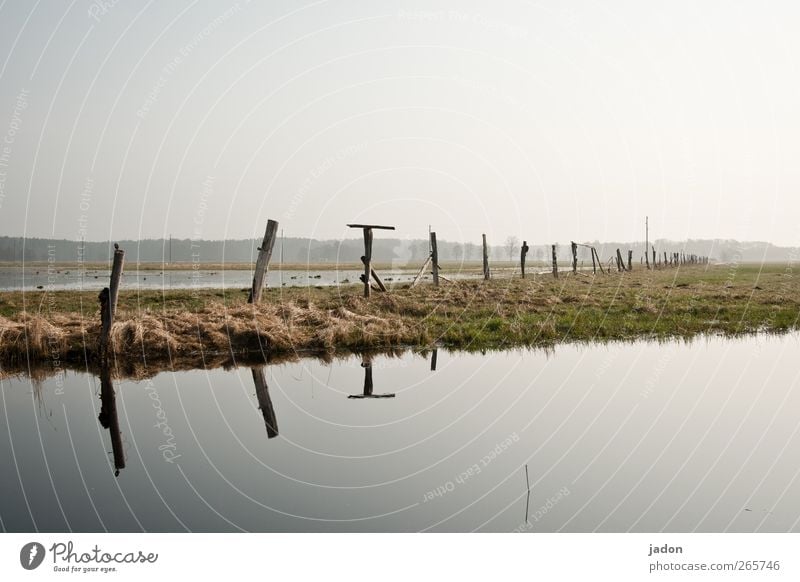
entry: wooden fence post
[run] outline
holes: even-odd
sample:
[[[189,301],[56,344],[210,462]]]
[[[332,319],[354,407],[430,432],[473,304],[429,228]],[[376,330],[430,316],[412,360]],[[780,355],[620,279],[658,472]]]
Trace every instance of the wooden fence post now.
[[[529,248],[527,244],[527,241],[523,241],[521,249],[520,259],[521,265],[521,276],[523,280],[525,277],[525,270],[526,256],[528,252]]]
[[[616,250],[616,259],[618,270],[620,272],[625,270],[625,266],[622,257],[619,247]]]
[[[554,278],[558,279],[558,272],[557,261],[556,246],[554,243],[552,246],[551,244],[552,254],[552,266],[553,274]]]
[[[106,287],[102,289],[98,296],[100,307],[101,324],[100,337],[100,351],[101,365],[107,365],[108,350],[110,342],[110,335],[117,303],[119,289],[124,263],[124,250],[119,249],[119,245],[115,243],[112,270],[110,278],[110,287]]]
[[[363,230],[364,243],[365,249],[364,254],[361,258],[364,268],[364,274],[360,277],[364,284],[364,297],[369,299],[371,290],[370,277],[374,278],[378,286],[381,291],[386,291],[386,288],[371,265],[373,234],[373,229],[391,230],[395,230],[395,226],[386,226],[370,224],[346,224],[350,228],[358,228]]]
[[[363,232],[365,252],[363,260],[365,272],[364,273],[364,297],[369,299],[371,291],[371,265],[372,251],[373,233],[371,228],[364,228]]]
[[[103,364],[106,362],[111,326],[111,316],[109,296],[110,296],[109,288],[107,287],[102,289],[98,296],[100,305],[101,327],[99,345],[100,357]]]
[[[258,249],[259,253],[257,258],[253,280],[247,303],[255,304],[260,301],[269,263],[277,233],[278,223],[271,219],[267,221],[265,233],[261,245]]]
[[[432,264],[433,284],[438,287],[439,284],[439,275],[438,252],[436,234],[435,232],[431,232],[430,235],[431,254]]]
[[[118,299],[118,295],[122,273],[123,273],[124,259],[125,251],[119,248],[119,246],[115,242],[112,268],[109,291],[110,313],[112,324],[116,310]]]
[[[488,250],[487,243],[486,234],[482,234],[483,256],[483,269],[484,279],[487,280],[490,278],[490,274],[488,258]]]
[[[595,250],[594,247],[590,247],[590,254],[591,254],[593,270],[593,274],[597,274],[596,273]]]
[[[573,241],[571,241],[572,263],[572,270],[573,274],[577,274],[577,244]]]
[[[628,270],[631,271],[632,271],[632,260],[633,252],[632,250],[628,250]]]

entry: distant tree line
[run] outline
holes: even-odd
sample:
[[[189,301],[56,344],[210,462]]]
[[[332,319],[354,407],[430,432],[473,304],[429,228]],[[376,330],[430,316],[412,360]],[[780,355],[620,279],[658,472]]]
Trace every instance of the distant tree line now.
[[[217,263],[255,261],[259,239],[220,240],[156,239],[87,242],[59,239],[27,238],[0,236],[0,261],[35,261],[78,262],[105,262],[111,259],[114,241],[125,249],[127,262]],[[794,260],[800,255],[797,248],[780,247],[764,242],[741,242],[733,240],[696,239],[681,242],[664,240],[652,241],[658,253],[681,252],[706,256],[718,262],[770,262]],[[272,263],[329,263],[358,262],[363,252],[362,239],[322,240],[292,237],[276,240]],[[373,259],[379,262],[392,262],[398,265],[421,263],[429,253],[428,240],[406,240],[376,236],[373,245]],[[438,246],[440,261],[479,261],[481,257],[480,237],[475,243],[450,242],[439,239]],[[603,262],[612,257],[618,247],[624,252],[632,249],[637,264],[645,251],[643,242],[620,242],[576,241],[596,247]],[[495,261],[519,260],[520,242],[518,237],[510,236],[490,247],[490,258]],[[529,242],[528,261],[550,261],[551,249],[549,244],[534,245]],[[557,244],[557,256],[561,262],[571,261],[569,240]],[[578,261],[592,262],[587,248],[579,247]]]

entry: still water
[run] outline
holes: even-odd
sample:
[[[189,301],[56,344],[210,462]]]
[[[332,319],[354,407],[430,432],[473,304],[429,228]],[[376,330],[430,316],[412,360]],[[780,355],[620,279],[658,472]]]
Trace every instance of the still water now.
[[[122,287],[144,289],[175,289],[208,288],[233,289],[248,288],[252,285],[253,273],[247,270],[173,270],[163,271],[130,269],[123,272]],[[39,288],[54,290],[99,290],[109,285],[110,269],[96,269],[84,271],[66,268],[48,272],[47,267],[0,267],[0,291],[35,290]],[[267,287],[298,286],[328,286],[358,282],[363,271],[330,269],[328,270],[302,271],[295,270],[289,271],[269,270],[267,276]],[[399,271],[386,271],[381,273],[388,282],[407,282],[413,279],[414,273]]]
[[[0,380],[0,524],[5,531],[573,531],[800,531],[800,391],[798,387],[800,335],[778,337],[704,338],[692,342],[562,345],[550,351],[511,351],[481,355],[438,351],[434,371],[430,355],[373,356],[369,364],[357,355],[328,364],[314,359],[250,369],[163,372],[146,381],[114,380],[112,392],[96,376],[71,372],[36,383],[25,377]]]

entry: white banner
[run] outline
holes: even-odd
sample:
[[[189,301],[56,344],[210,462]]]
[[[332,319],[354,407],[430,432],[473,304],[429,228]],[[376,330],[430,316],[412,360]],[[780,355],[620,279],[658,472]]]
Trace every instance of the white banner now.
[[[256,575],[265,580],[411,580],[604,580],[625,581],[656,580],[798,580],[797,553],[799,538],[794,534],[332,534],[0,534],[0,572],[3,580],[42,580],[51,579],[96,580],[157,580],[194,575],[206,580]]]

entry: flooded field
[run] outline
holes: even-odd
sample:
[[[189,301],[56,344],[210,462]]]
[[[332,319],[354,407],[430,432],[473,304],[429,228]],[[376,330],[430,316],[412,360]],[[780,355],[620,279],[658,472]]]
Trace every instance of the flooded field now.
[[[443,351],[400,356],[349,357],[329,364],[314,359],[261,367],[160,373],[147,380],[104,379],[74,371],[37,381],[24,377],[0,380],[0,463],[0,524],[4,531],[613,531],[798,531],[800,518],[800,394],[796,361],[800,334],[733,339],[703,338],[691,342],[561,345],[549,351],[508,351],[482,355]]]
[[[160,271],[152,268],[139,270],[129,266],[122,274],[122,289],[233,289],[250,288],[254,276],[251,270],[237,268],[229,269],[191,269],[169,269]],[[47,265],[34,267],[0,266],[0,291],[11,291],[48,289],[53,290],[99,290],[109,285],[110,269],[59,268],[48,272]],[[302,270],[294,269],[282,271],[276,268],[268,271],[266,285],[271,288],[282,287],[329,286],[353,284],[358,283],[363,270],[351,268],[340,268]],[[420,267],[380,270],[380,276],[388,286],[399,283],[408,283],[414,280]],[[441,272],[447,277],[460,280],[482,279],[481,271],[472,266],[450,268]],[[494,271],[498,276],[508,275],[519,270],[514,266],[499,268]],[[431,281],[430,268],[422,277],[422,281]],[[539,268],[530,268],[530,273],[550,273]]]

